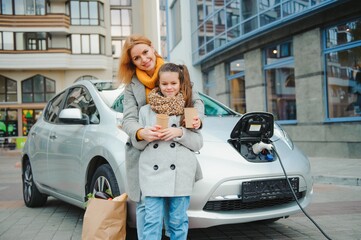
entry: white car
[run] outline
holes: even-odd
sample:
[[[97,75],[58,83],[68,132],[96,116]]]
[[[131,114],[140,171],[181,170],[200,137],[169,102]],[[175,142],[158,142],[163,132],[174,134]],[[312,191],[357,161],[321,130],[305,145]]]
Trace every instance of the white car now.
[[[299,204],[304,208],[310,204],[313,192],[313,186],[309,160],[292,142],[284,130],[274,122],[272,114],[264,112],[255,112],[242,115],[205,95],[200,93],[205,105],[205,116],[202,131],[205,144],[197,156],[203,171],[203,179],[195,184],[188,213],[191,228],[203,228],[217,225],[265,220],[273,221],[299,212],[300,208],[293,197],[297,197]],[[128,137],[122,130],[121,125],[123,114],[122,96],[123,88],[115,86],[111,81],[80,81],[69,87],[50,100],[36,123],[31,129],[23,149],[22,162],[23,195],[26,206],[36,207],[45,205],[49,195],[84,209],[87,194],[107,190],[116,196],[124,192],[125,172],[124,147]],[[128,201],[128,224],[135,227],[135,203]],[[286,181],[285,173],[290,181]],[[285,172],[281,169],[284,165]]]

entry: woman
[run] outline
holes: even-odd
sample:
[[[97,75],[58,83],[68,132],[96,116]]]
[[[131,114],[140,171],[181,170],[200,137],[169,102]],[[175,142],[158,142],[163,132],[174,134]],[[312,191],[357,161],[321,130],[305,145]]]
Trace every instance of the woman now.
[[[126,40],[123,46],[120,59],[119,72],[120,81],[126,85],[124,93],[124,108],[122,129],[129,135],[129,140],[126,145],[126,191],[130,200],[137,202],[137,225],[138,239],[143,239],[142,235],[144,224],[144,203],[141,199],[141,193],[139,183],[139,159],[140,151],[132,146],[134,142],[143,141],[151,142],[159,139],[157,129],[153,127],[143,127],[139,122],[139,111],[141,107],[147,104],[147,97],[151,90],[155,87],[155,83],[158,77],[159,68],[164,64],[164,60],[154,49],[150,40],[144,36],[136,35],[131,35]],[[198,94],[195,91],[192,98],[195,106],[198,110],[198,117],[194,119],[193,125],[195,129],[201,128],[201,120],[204,114],[204,106]],[[201,179],[201,172],[198,166],[196,179]]]

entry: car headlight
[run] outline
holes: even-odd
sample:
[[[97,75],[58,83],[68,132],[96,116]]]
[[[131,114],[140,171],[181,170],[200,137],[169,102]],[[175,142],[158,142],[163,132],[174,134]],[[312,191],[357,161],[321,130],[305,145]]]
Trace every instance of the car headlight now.
[[[278,137],[282,138],[289,147],[289,148],[293,150],[294,146],[294,144],[288,133],[279,125],[276,122],[275,124],[275,131],[276,129],[275,134],[277,135],[281,135]]]

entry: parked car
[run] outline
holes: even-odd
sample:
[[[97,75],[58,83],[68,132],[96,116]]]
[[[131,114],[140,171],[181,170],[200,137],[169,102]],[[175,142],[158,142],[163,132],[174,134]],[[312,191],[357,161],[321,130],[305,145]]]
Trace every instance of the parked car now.
[[[285,131],[273,121],[272,114],[261,112],[248,113],[243,115],[236,112],[210,97],[200,93],[205,105],[205,116],[202,129],[204,145],[197,157],[203,170],[203,179],[196,183],[188,212],[191,228],[202,228],[216,225],[266,220],[272,221],[300,212],[299,207],[295,201],[280,164],[281,160],[300,204],[304,208],[308,206],[312,198],[313,188],[309,160],[292,142]],[[27,207],[38,207],[46,204],[49,195],[84,209],[87,194],[107,190],[115,196],[119,195],[125,191],[125,178],[124,147],[128,137],[122,130],[121,124],[123,115],[123,89],[110,81],[97,81],[79,81],[59,93],[48,102],[37,122],[31,129],[23,149],[22,164],[23,198]],[[135,227],[135,204],[128,200],[128,224]],[[260,141],[272,147],[255,154],[253,146]]]

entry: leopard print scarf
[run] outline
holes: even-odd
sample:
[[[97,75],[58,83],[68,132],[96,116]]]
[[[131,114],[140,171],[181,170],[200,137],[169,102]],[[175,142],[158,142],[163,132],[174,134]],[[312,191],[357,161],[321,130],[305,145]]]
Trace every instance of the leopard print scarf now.
[[[176,115],[176,116],[185,114],[184,113],[184,111],[185,101],[181,92],[176,95],[177,96],[171,97],[165,97],[160,93],[159,88],[154,88],[149,94],[148,99],[149,97],[149,103],[153,111],[159,114],[166,114],[170,116],[172,115]]]

